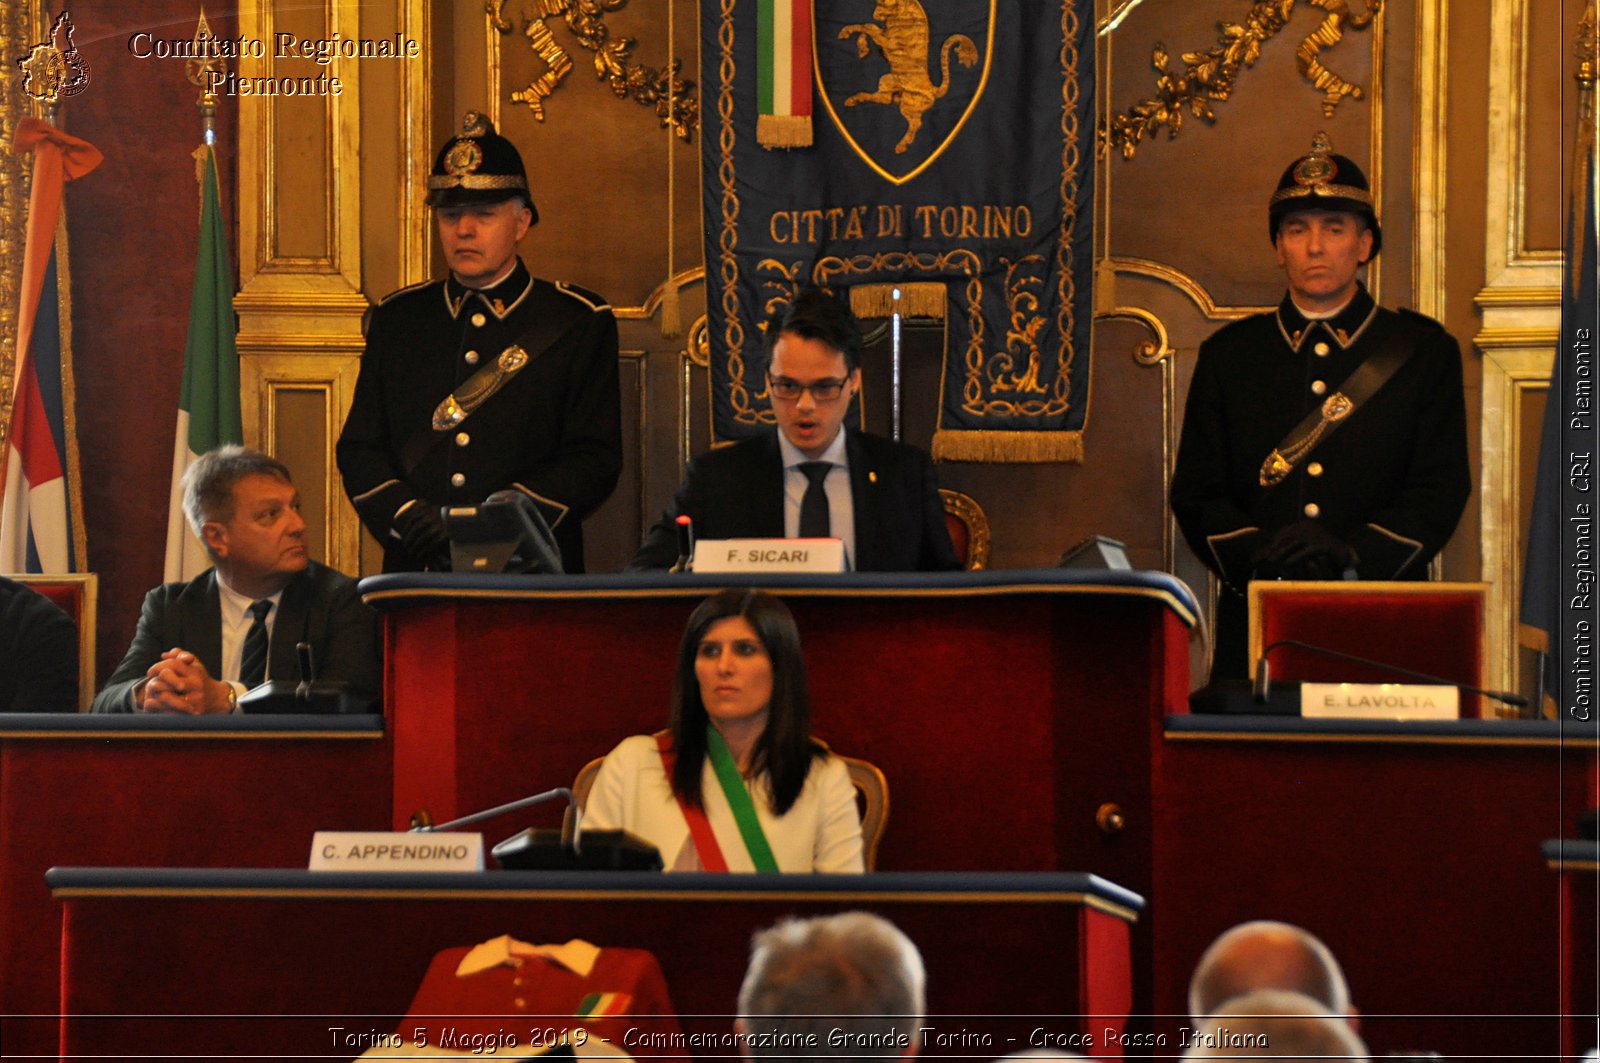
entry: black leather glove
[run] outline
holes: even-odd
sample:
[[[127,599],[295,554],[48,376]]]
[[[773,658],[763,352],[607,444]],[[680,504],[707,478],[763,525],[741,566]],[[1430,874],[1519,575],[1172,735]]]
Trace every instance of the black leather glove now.
[[[404,510],[395,520],[394,527],[400,533],[402,550],[415,562],[437,571],[448,571],[450,567],[448,532],[438,509],[424,500]]]
[[[1344,571],[1359,564],[1359,557],[1354,549],[1331,533],[1318,521],[1305,519],[1279,529],[1251,558],[1258,576],[1297,579],[1323,580],[1340,578]]]

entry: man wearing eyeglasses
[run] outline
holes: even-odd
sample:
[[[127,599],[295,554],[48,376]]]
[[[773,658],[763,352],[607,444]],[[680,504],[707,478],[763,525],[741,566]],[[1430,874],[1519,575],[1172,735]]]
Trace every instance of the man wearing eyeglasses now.
[[[843,540],[848,565],[856,571],[934,571],[960,568],[948,534],[931,459],[918,448],[847,428],[844,422],[861,383],[862,328],[844,303],[814,288],[800,294],[774,329],[766,380],[778,430],[701,455],[691,463],[670,507],[653,527],[628,567],[633,570],[669,568],[678,558],[676,517],[688,515],[700,539],[834,537]]]

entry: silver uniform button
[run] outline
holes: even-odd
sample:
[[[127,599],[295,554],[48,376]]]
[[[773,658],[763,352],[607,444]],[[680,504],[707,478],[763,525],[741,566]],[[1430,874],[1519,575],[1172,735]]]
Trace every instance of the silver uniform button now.
[[[1317,462],[1313,462],[1308,465],[1306,470],[1308,475],[1312,477],[1320,477],[1324,470],[1322,464]]]
[[[458,488],[464,486],[466,479],[465,474],[457,472],[451,476],[451,485]]]
[[[1326,357],[1330,352],[1330,346],[1325,342],[1319,342],[1314,345],[1313,350],[1316,355],[1320,357]]]
[[[470,319],[472,325],[476,327],[482,327],[486,322],[486,316],[481,313],[474,313]]]
[[[1320,507],[1315,503],[1308,503],[1303,510],[1306,517],[1314,519],[1320,516]]]
[[[466,447],[470,442],[470,435],[465,432],[460,432],[455,437],[455,444],[459,447]]]
[[[477,351],[473,350],[469,350],[463,356],[466,363],[470,365],[476,365],[480,359]]]
[[[1316,380],[1311,385],[1311,389],[1313,393],[1319,396],[1323,395],[1327,389],[1327,385],[1322,380]]]

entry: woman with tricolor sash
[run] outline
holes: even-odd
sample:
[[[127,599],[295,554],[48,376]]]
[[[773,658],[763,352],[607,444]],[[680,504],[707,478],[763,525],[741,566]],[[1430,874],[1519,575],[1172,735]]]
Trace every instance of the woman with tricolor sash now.
[[[810,734],[810,702],[798,632],[789,609],[776,598],[757,590],[731,589],[707,599],[692,613],[680,648],[668,731],[626,738],[605,759],[587,798],[584,828],[629,830],[657,847],[668,871],[862,872],[862,835],[854,790],[845,764]]]

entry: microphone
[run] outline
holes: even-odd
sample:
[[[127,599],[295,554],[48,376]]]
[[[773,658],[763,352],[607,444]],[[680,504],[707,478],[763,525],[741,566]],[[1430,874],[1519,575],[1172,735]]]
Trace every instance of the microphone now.
[[[1478,695],[1519,709],[1528,706],[1528,699],[1514,693],[1484,689],[1384,662],[1362,657],[1291,639],[1277,640],[1265,647],[1258,658],[1253,692],[1256,703],[1267,704],[1270,690],[1268,657],[1272,651],[1281,647],[1293,647],[1326,657],[1385,670],[1395,674],[1435,684],[1454,687],[1464,692]]]
[[[493,846],[490,852],[503,869],[514,870],[662,870],[663,863],[658,850],[643,839],[624,831],[589,831],[588,846],[583,845],[581,810],[569,788],[561,787],[520,799],[438,825],[429,824],[425,811],[413,815],[411,833],[427,833],[451,830],[561,798],[567,801],[572,827],[570,842],[562,831],[527,829]]]
[[[692,518],[687,514],[681,514],[675,519],[679,552],[678,558],[668,572],[679,573],[687,571],[694,552],[694,534]]]
[[[410,832],[421,833],[448,831],[523,809],[547,803],[558,798],[565,798],[574,816],[575,832],[582,811],[576,806],[571,789],[562,787],[546,791],[436,825],[432,824],[425,813],[420,812],[413,815]]]
[[[308,641],[299,641],[296,646],[299,670],[299,682],[295,691],[296,701],[307,702],[311,700],[312,685],[315,680],[314,658],[312,646]]]

